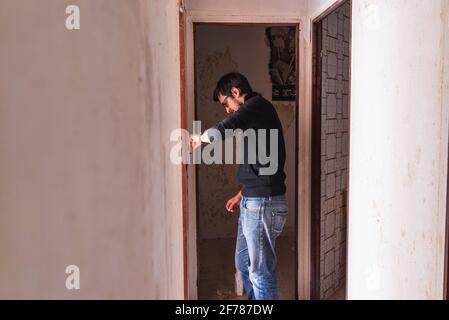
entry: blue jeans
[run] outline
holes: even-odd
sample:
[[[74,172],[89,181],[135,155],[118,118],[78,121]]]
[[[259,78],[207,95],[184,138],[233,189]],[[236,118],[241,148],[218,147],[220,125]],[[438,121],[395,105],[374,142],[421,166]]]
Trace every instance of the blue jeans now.
[[[279,294],[275,269],[276,265],[275,242],[277,237],[281,234],[287,218],[288,210],[286,195],[263,198],[254,198],[242,197],[240,205],[240,212],[236,245],[235,260],[236,268],[241,275],[245,292],[247,293],[250,300],[279,300]]]

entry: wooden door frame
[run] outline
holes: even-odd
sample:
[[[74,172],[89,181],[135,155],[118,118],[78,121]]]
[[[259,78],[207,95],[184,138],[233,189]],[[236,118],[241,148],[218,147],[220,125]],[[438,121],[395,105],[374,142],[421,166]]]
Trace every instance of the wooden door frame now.
[[[184,0],[178,0],[179,16],[179,32],[180,80],[180,129],[186,129],[185,120],[186,116],[185,97],[185,82],[186,84],[185,68],[185,4]],[[188,285],[188,259],[187,255],[188,247],[188,239],[186,231],[188,227],[187,179],[187,166],[183,164],[181,168],[182,198],[182,219],[183,241],[183,297],[185,300],[189,298]],[[182,150],[182,154],[186,153]]]
[[[320,236],[321,222],[321,205],[320,201],[321,179],[321,98],[320,83],[317,82],[321,80],[321,55],[317,54],[321,52],[322,28],[322,20],[327,17],[347,2],[350,4],[350,38],[349,42],[350,50],[349,64],[348,99],[348,126],[350,127],[350,106],[351,81],[352,39],[352,0],[339,0],[312,20],[312,107],[311,116],[312,120],[311,157],[311,188],[310,199],[311,203],[310,218],[311,223],[310,236],[311,240],[310,265],[310,295],[311,299],[320,300],[320,248],[321,240]],[[348,299],[348,243],[349,221],[349,188],[350,160],[350,129],[348,127],[347,187],[346,208],[345,212],[346,230],[346,236],[345,243],[346,247],[345,260],[346,271],[345,278],[345,299]]]
[[[321,76],[321,55],[317,54],[321,51],[321,41],[322,37],[321,30],[322,19],[313,23],[312,58],[312,80],[312,128],[311,151],[311,220],[311,240],[310,293],[310,298],[316,300],[320,300],[320,244],[321,204],[320,206],[321,178],[321,112],[320,82]]]
[[[299,177],[298,154],[299,138],[298,127],[300,114],[299,108],[300,76],[300,66],[299,62],[301,29],[300,24],[300,18],[289,14],[285,15],[244,15],[234,12],[199,12],[191,11],[186,13],[184,5],[180,11],[180,49],[181,61],[181,117],[182,127],[191,130],[191,125],[195,117],[195,91],[194,48],[194,32],[196,24],[244,25],[296,26],[297,33],[296,42],[297,53],[296,58],[297,89],[296,110],[295,154],[296,172],[295,182],[296,186],[295,206],[296,210],[295,221],[295,252],[298,257],[298,220],[300,213],[298,195],[299,191],[298,182]],[[182,165],[183,187],[183,224],[184,276],[184,299],[198,299],[198,279],[197,212],[197,200],[196,165]],[[295,297],[298,298],[298,259],[295,259]]]

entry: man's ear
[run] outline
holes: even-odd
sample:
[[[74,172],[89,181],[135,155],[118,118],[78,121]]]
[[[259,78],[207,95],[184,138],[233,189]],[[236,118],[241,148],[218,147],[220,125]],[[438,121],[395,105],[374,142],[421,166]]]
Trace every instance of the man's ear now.
[[[233,87],[232,89],[231,87],[231,92],[234,97],[235,98],[239,98],[239,97],[241,94],[240,89],[239,89],[235,87]]]

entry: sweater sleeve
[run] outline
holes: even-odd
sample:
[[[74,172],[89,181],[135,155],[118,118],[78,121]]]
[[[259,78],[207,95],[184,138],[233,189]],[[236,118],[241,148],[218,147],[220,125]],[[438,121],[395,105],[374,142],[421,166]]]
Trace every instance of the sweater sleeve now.
[[[254,120],[254,114],[246,107],[242,107],[236,112],[231,114],[223,120],[214,126],[207,130],[207,134],[210,142],[214,142],[222,140],[229,137],[233,135],[233,132],[229,132],[239,129],[244,131],[252,127]],[[228,132],[225,131],[228,130]]]

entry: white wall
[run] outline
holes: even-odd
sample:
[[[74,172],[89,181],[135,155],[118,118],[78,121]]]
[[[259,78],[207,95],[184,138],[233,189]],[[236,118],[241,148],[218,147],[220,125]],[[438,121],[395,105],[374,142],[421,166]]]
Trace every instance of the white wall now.
[[[447,36],[449,27],[447,18],[449,1],[445,0],[424,1],[414,0],[365,0],[353,2],[353,29],[350,170],[349,243],[349,283],[348,294],[350,299],[441,299],[443,295],[444,241],[448,132],[448,65]]]
[[[0,36],[2,44],[0,55],[0,182],[0,298],[70,299],[75,298],[183,298],[181,170],[168,162],[169,131],[180,126],[179,103],[179,55],[178,10],[175,1],[75,0],[71,1],[49,0],[1,0],[0,5]],[[81,31],[65,30],[65,6],[76,3],[81,9]],[[81,291],[70,291],[65,288],[65,267],[71,264],[79,265],[81,274]]]
[[[157,299],[184,299],[183,236],[183,226],[181,165],[173,165],[169,158],[170,146],[169,140],[171,131],[181,127],[180,102],[179,8],[176,0],[149,0],[145,16],[146,28],[149,32],[146,45],[147,76],[148,82],[146,118],[147,140],[145,144],[148,156],[147,162],[146,193],[144,200],[146,205],[145,212],[149,217],[147,226],[152,228],[147,232],[151,235],[147,259],[151,262],[148,274],[152,282],[151,290],[147,294]]]

